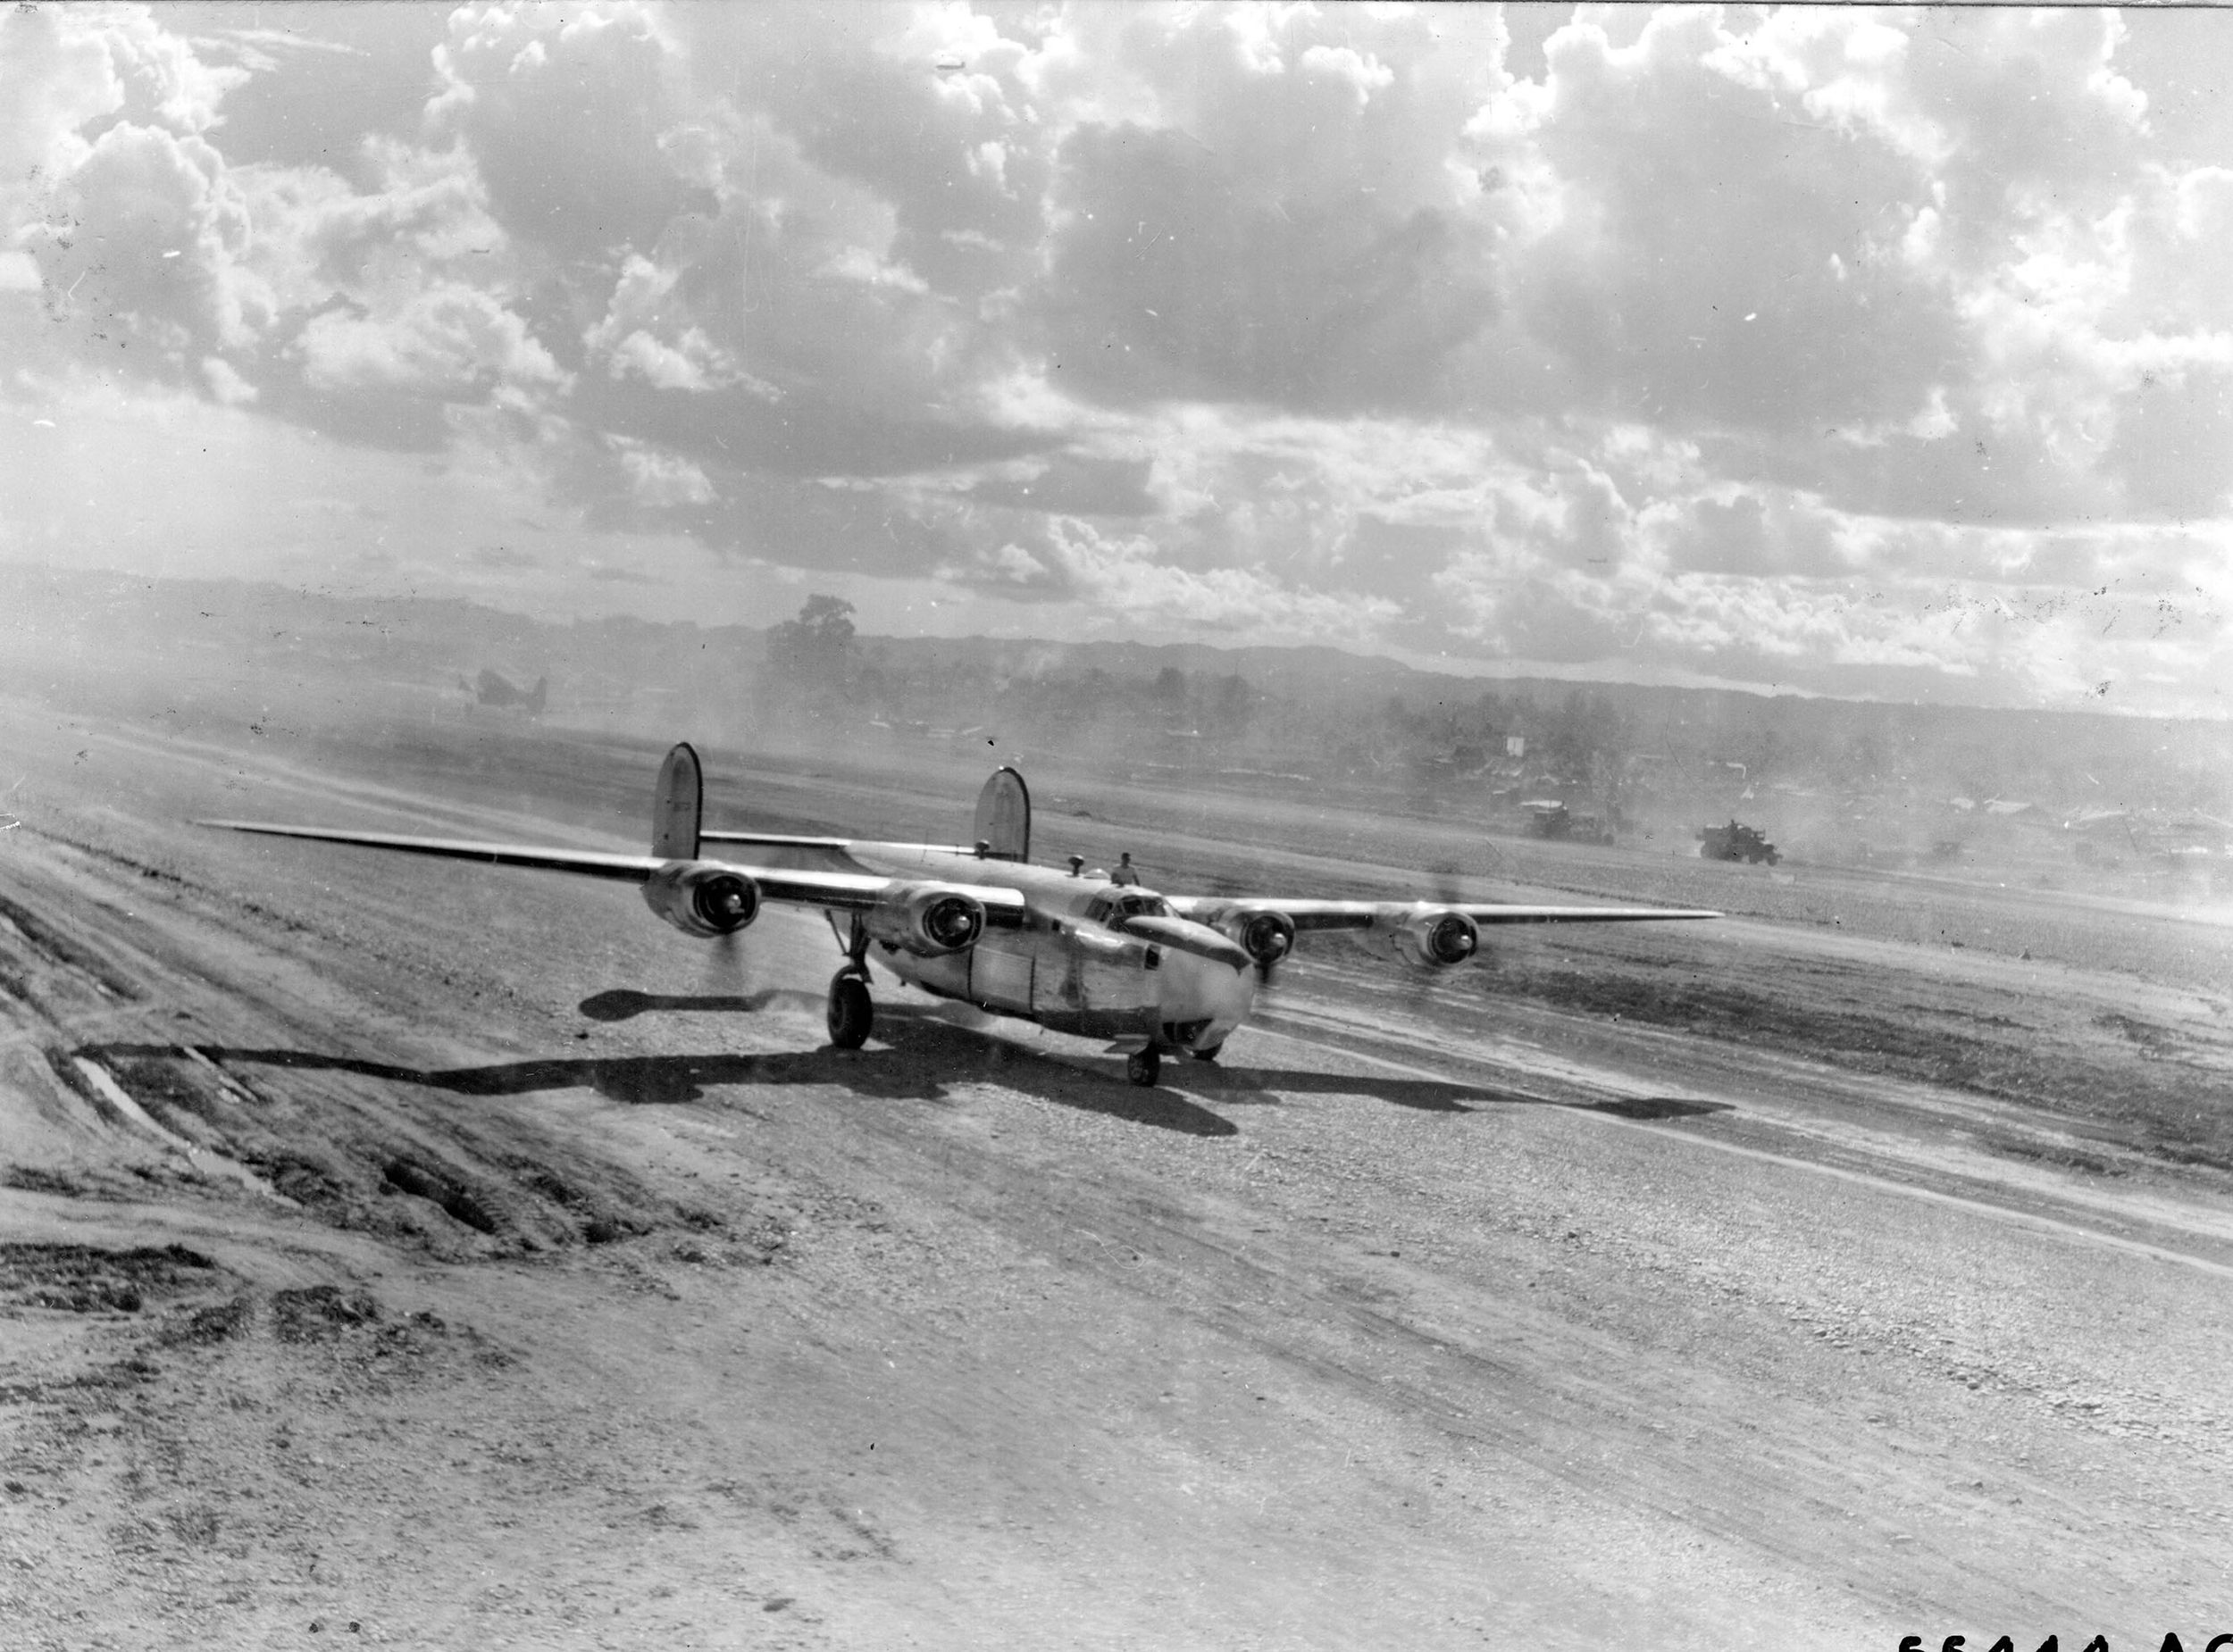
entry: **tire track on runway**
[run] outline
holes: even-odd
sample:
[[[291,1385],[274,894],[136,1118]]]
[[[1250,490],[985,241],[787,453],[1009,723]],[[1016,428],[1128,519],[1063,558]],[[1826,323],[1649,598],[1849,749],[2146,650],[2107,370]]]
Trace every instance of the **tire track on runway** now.
[[[1513,1100],[1602,1117],[1615,1124],[1731,1156],[1818,1174],[1985,1216],[2002,1222],[2131,1255],[2190,1266],[2217,1277],[2233,1279],[2233,1264],[2170,1246],[2103,1231],[2077,1215],[2059,1216],[2014,1207],[1998,1196],[1996,1185],[1949,1168],[1936,1173],[1955,1187],[1931,1187],[1864,1167],[1745,1144],[1690,1131],[1667,1131],[1663,1122],[1633,1118],[1598,1103],[1624,1097],[1629,1088],[1610,1073],[1607,1096],[1593,1102],[1514,1093]],[[1352,1022],[1346,1041],[1335,1042],[1281,1028],[1296,1025],[1293,1016],[1277,1013],[1259,1015],[1251,1025],[1258,1033],[1324,1054],[1362,1062],[1413,1078],[1449,1083],[1451,1076],[1356,1047],[1372,1039]],[[1809,1139],[1805,1127],[1729,1105],[1752,1126]],[[2174,1229],[2197,1243],[2233,1249],[2233,1239]],[[1826,1137],[1812,1137],[1813,1143],[1834,1150],[1839,1146]],[[1844,1152],[1865,1162],[1865,1150],[1847,1145]]]

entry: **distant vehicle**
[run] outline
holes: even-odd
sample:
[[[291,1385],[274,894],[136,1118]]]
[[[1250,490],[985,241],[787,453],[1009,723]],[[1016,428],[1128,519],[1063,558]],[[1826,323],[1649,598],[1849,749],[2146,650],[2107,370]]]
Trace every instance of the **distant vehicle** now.
[[[1541,839],[1571,840],[1609,845],[1615,843],[1613,828],[1604,817],[1593,812],[1573,810],[1563,802],[1550,800],[1522,801],[1526,835]]]
[[[702,775],[696,752],[685,743],[668,753],[653,797],[650,854],[631,855],[230,821],[204,825],[636,882],[655,914],[688,935],[715,941],[748,928],[765,900],[822,910],[846,958],[830,986],[827,1024],[833,1047],[858,1048],[871,1032],[870,962],[923,990],[1072,1034],[1115,1040],[1126,1049],[1132,1082],[1154,1085],[1165,1050],[1210,1060],[1252,1008],[1258,989],[1303,934],[1342,930],[1382,955],[1421,968],[1459,966],[1476,955],[1482,930],[1499,925],[1714,918],[1713,911],[1643,907],[1164,895],[1104,878],[1029,864],[1031,806],[1024,780],[1013,768],[996,769],[979,796],[972,846],[889,843],[701,830]],[[709,859],[703,849],[732,847],[740,860]]]
[[[1766,863],[1773,866],[1780,860],[1780,854],[1760,830],[1742,824],[1733,819],[1725,826],[1707,826],[1696,831],[1702,857],[1726,862]]]

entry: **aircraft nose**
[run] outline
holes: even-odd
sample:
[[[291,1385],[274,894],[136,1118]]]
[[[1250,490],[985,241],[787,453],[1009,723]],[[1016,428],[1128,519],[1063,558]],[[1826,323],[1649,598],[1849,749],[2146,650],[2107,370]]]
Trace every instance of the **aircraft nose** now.
[[[1240,971],[1245,971],[1252,962],[1248,953],[1223,934],[1202,924],[1174,917],[1144,916],[1127,919],[1122,926],[1127,934]]]
[[[1203,1048],[1218,1043],[1247,1017],[1252,1005],[1258,980],[1252,967],[1230,968],[1225,961],[1175,951],[1167,954],[1161,968],[1160,1014],[1166,1024],[1206,1023],[1196,1043]]]

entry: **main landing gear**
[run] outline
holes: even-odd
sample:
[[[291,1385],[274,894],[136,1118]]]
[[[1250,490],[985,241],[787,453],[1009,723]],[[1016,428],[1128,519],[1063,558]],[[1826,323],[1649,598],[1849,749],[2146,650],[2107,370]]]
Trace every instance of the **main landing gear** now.
[[[829,990],[827,1025],[831,1043],[839,1049],[857,1049],[865,1044],[873,1028],[874,1006],[866,979],[849,967],[832,978]]]
[[[1127,1077],[1133,1085],[1143,1087],[1153,1087],[1158,1082],[1160,1072],[1160,1051],[1156,1046],[1149,1046],[1130,1055],[1127,1061]]]
[[[873,1028],[874,1011],[866,962],[868,935],[857,918],[846,963],[830,982],[826,1025],[832,1046],[841,1049],[857,1049],[865,1044]]]

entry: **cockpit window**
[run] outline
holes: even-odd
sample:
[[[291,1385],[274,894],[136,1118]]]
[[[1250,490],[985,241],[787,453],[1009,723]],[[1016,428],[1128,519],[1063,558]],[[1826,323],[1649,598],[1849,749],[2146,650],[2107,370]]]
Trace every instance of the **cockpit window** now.
[[[1161,897],[1150,893],[1128,891],[1122,894],[1107,895],[1094,904],[1093,916],[1112,927],[1119,926],[1126,920],[1138,917],[1162,917],[1170,915],[1170,907]]]

